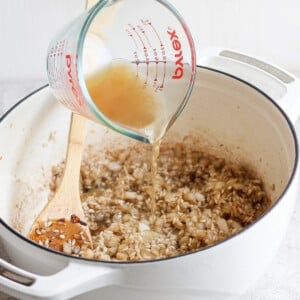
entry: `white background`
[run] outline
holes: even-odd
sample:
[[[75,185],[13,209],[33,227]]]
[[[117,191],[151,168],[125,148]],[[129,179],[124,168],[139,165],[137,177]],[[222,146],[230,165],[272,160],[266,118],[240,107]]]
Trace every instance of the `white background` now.
[[[234,49],[276,64],[295,74],[300,74],[300,0],[173,0],[169,0],[183,16],[190,27],[197,47],[202,48],[210,46],[215,46]],[[34,89],[46,82],[45,59],[47,46],[50,39],[61,27],[84,9],[85,0],[0,0],[0,115],[18,100]],[[300,298],[300,203],[298,203],[286,238],[273,264],[264,276],[241,300],[296,300]]]
[[[201,48],[211,46],[229,47],[270,61],[291,71],[300,70],[300,0],[295,0],[169,0],[176,7],[190,26],[197,46]],[[24,80],[46,78],[45,69],[45,54],[49,40],[63,24],[78,14],[84,7],[85,0],[0,0],[0,43],[1,47],[0,66],[0,84],[2,81],[19,79]]]

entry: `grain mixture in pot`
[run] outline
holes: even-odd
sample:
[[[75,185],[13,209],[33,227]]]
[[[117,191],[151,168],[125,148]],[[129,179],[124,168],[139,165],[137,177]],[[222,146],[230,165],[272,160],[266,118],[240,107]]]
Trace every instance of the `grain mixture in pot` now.
[[[74,247],[70,246],[67,253],[91,259],[132,261],[154,259],[173,256],[211,245],[230,236],[252,222],[270,206],[270,202],[264,190],[261,180],[255,177],[247,169],[200,151],[196,143],[174,143],[162,144],[158,162],[158,172],[155,185],[156,199],[156,212],[151,214],[151,174],[150,170],[151,154],[151,146],[142,144],[129,148],[100,152],[94,151],[90,148],[86,153],[81,170],[81,195],[83,206],[93,238],[94,249]],[[53,167],[53,175],[51,187],[53,191],[58,187],[63,168],[63,164]]]

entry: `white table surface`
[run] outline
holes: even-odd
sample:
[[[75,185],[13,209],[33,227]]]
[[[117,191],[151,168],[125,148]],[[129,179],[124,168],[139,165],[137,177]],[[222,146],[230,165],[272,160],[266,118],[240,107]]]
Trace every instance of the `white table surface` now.
[[[239,299],[242,300],[300,300],[300,187],[299,189],[299,197],[285,238],[273,262],[266,272],[248,292]],[[12,106],[12,105],[35,89],[43,85],[45,82],[35,81],[23,82],[0,82],[0,116]],[[11,300],[15,298],[4,295],[0,290],[0,300]],[[299,136],[300,134],[300,125],[297,129]],[[0,256],[3,251],[0,245]],[[300,72],[296,75],[300,76]]]

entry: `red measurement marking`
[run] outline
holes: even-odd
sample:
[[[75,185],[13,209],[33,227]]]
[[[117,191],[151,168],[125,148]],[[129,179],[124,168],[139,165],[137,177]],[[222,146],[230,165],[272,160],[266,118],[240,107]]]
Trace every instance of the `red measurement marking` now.
[[[144,52],[146,67],[146,76],[145,83],[146,85],[148,81],[149,69],[149,62],[150,62],[148,50],[145,46],[144,48]]]
[[[138,31],[137,28],[140,30],[138,26],[136,27],[131,24],[128,24],[128,25],[132,31],[133,31],[140,41],[143,47],[143,51],[145,59],[146,67],[146,76],[144,84],[148,84],[149,68],[149,62],[150,62],[148,49],[145,45],[144,41],[141,35]],[[138,73],[138,70],[137,71]]]
[[[147,35],[145,30],[142,26],[138,25],[137,27],[144,36],[147,41],[149,45],[149,47],[153,48],[152,47],[150,41]]]
[[[156,64],[155,69],[155,76],[153,80],[153,86],[155,93],[158,89],[158,86],[157,88],[158,84],[158,68]]]
[[[138,46],[137,42],[134,37],[132,33],[127,29],[126,30],[126,31],[129,36],[132,40],[135,45],[135,46],[138,50]]]
[[[166,73],[166,61],[162,62],[164,63],[164,69],[162,81],[160,86],[160,90],[163,90],[165,81]]]
[[[152,29],[157,37],[160,43],[160,45],[163,45],[163,43],[157,31],[150,21],[148,19],[147,21],[147,25],[149,25]]]
[[[159,58],[158,53],[156,48],[151,49],[153,50],[154,62],[155,62],[156,70],[156,78],[157,76],[157,69],[159,61]]]
[[[155,75],[154,80],[153,87],[156,87],[158,79],[158,68],[159,60],[158,53],[156,48],[153,48],[152,51],[153,51],[153,55],[155,64]]]
[[[146,67],[146,76],[144,84],[147,85],[148,83],[149,70],[149,66],[147,62]]]
[[[131,29],[136,35],[142,44],[143,48],[145,48],[145,45],[143,40],[139,33],[138,31],[137,33],[136,27],[131,24],[128,24]]]
[[[153,87],[156,87],[158,80],[158,65],[156,62],[155,67],[155,76],[153,82],[154,80]]]
[[[164,69],[162,81],[160,88],[160,90],[162,90],[164,86],[166,74],[166,64],[167,60],[166,62],[167,59],[166,54],[165,47],[162,43],[161,46],[161,50],[160,48],[162,55],[162,61],[164,65],[163,67]]]
[[[162,90],[164,87],[166,75],[166,61],[167,59],[166,54],[165,47],[160,36],[158,32],[149,19],[143,19],[145,20],[141,20],[142,24],[146,26],[150,26],[150,27],[156,36],[159,41],[160,47],[160,51],[162,56],[162,60],[161,61],[164,65],[163,66],[163,73],[162,80],[158,87],[157,86],[156,90]],[[154,58],[156,65],[156,71],[158,66],[157,66],[160,61],[158,56],[158,53],[156,49],[153,49]]]
[[[136,77],[139,77],[138,67],[140,62],[138,56],[138,54],[135,50],[133,53],[135,59],[134,63],[136,64]]]

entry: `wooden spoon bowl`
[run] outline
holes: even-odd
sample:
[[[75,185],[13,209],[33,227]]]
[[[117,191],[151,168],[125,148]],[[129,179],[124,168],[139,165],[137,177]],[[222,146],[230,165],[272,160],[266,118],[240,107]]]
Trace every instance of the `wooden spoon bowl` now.
[[[54,196],[47,204],[35,220],[29,232],[28,237],[42,245],[67,254],[79,254],[81,250],[93,247],[90,231],[85,218],[81,203],[79,184],[80,170],[82,155],[86,133],[87,119],[72,112],[68,140],[68,145],[64,171],[61,183]]]

